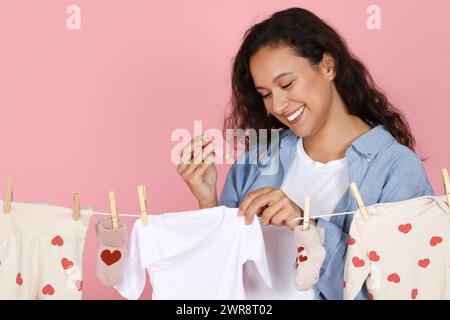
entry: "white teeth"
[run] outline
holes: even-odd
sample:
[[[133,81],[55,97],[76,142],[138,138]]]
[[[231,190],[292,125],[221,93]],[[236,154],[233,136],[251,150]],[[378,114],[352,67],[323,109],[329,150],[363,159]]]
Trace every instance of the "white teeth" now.
[[[303,106],[296,111],[296,112],[291,115],[292,116],[287,117],[288,121],[292,122],[293,121],[302,114],[305,108],[304,104]]]

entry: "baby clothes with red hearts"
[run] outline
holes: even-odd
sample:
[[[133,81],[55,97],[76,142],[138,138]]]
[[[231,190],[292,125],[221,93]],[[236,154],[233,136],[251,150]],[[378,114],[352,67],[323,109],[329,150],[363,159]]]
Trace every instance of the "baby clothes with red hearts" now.
[[[369,293],[369,299],[450,299],[450,209],[441,198],[426,196],[399,202],[378,204],[366,207],[369,213],[369,218],[366,222],[359,213],[355,213],[350,229],[346,262],[344,273],[344,299],[354,299],[365,282]]]
[[[130,236],[128,250],[124,263],[123,277],[114,287],[122,296],[128,299],[138,299],[143,291],[146,281],[146,271],[148,272],[153,291],[152,299],[196,299],[245,299],[245,294],[243,284],[243,265],[248,261],[253,261],[266,284],[271,287],[271,281],[261,229],[258,219],[254,219],[252,224],[246,226],[244,218],[237,215],[237,208],[220,207],[158,215],[152,215],[148,217],[148,224],[144,226],[140,218],[134,225]]]
[[[123,265],[123,257],[125,257],[127,249],[128,240],[127,225],[119,222],[118,228],[113,230],[112,219],[105,219],[99,221],[96,226],[96,237],[98,245],[97,254],[97,266],[96,273],[98,278],[103,285],[111,287],[115,285],[122,277]]]
[[[325,249],[322,245],[324,236],[324,230],[313,225],[310,225],[307,230],[303,230],[303,226],[296,226],[294,230],[294,235],[297,247],[298,256],[296,262],[295,280],[294,283],[297,290],[302,291],[311,289],[318,281],[321,267],[326,255]]]
[[[75,222],[72,217],[72,209],[53,205],[12,202],[11,212],[7,214],[0,213],[0,299],[28,300],[39,299],[63,299],[78,300],[82,298],[83,283],[82,278],[82,261],[85,238],[90,219],[93,213],[92,209],[81,210],[81,218]],[[0,208],[3,208],[4,201],[0,200]]]

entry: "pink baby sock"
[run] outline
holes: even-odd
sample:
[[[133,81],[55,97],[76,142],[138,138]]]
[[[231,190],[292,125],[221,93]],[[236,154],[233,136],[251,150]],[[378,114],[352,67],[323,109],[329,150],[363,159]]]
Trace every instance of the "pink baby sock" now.
[[[304,231],[302,226],[296,226],[294,230],[295,239],[297,246],[298,255],[297,258],[295,278],[295,287],[300,291],[304,291],[312,288],[314,284],[316,284],[319,279],[320,269],[325,258],[326,253],[325,249],[322,245],[323,239],[323,230],[311,225]]]
[[[112,287],[122,278],[123,260],[126,254],[128,242],[127,225],[119,223],[119,229],[113,229],[111,219],[106,219],[98,222],[96,226],[96,236],[98,245],[97,256],[97,278],[106,286]]]

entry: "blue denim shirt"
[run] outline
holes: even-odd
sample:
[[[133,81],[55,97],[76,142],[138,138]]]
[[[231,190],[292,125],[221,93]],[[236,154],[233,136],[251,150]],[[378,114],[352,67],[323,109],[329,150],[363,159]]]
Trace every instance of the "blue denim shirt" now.
[[[397,142],[394,138],[382,125],[378,125],[354,140],[345,155],[347,163],[349,181],[356,183],[365,205],[379,203],[400,201],[426,195],[434,195],[421,160],[413,151]],[[243,155],[245,162],[236,162],[229,170],[220,199],[218,204],[237,208],[248,192],[269,186],[279,188],[296,155],[296,145],[299,138],[289,128],[280,132],[279,147],[279,165],[277,171],[272,174],[261,174],[262,170],[260,165],[251,163],[250,158],[253,150],[248,151]],[[324,245],[326,252],[326,257],[321,269],[319,282],[315,285],[321,299],[328,299],[339,300],[343,299],[343,279],[349,229],[353,215],[332,216],[329,221],[319,218],[317,226],[325,230]],[[358,208],[349,188],[335,207],[334,213],[354,211]],[[364,286],[356,299],[367,299],[367,290]]]

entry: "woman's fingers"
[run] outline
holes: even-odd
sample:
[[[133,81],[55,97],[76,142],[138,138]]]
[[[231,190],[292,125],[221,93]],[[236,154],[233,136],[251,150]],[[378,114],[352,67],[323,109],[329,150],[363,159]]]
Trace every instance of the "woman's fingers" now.
[[[277,200],[273,201],[262,211],[260,221],[263,225],[286,226],[292,231],[298,223],[297,221],[292,221],[292,218],[297,217],[301,217],[303,213],[302,209],[280,190],[277,190],[280,195]]]
[[[180,164],[188,164],[190,161],[192,156],[193,148],[192,146],[195,141],[199,141],[199,140],[204,138],[202,137],[204,136],[200,135],[196,137],[183,147],[180,152]]]
[[[294,230],[297,225],[299,225],[299,222],[302,220],[294,220],[294,218],[298,218],[301,216],[287,216],[285,220],[285,224],[289,230]]]
[[[208,157],[215,149],[215,145],[214,143],[210,141],[205,145],[196,149],[194,155],[194,164],[201,164],[206,157]]]
[[[269,206],[280,198],[280,194],[275,190],[270,192],[261,195],[255,198],[250,204],[247,209],[245,214],[247,223],[252,223],[253,221],[254,216],[258,215],[258,216]]]
[[[212,153],[204,159],[203,163],[194,171],[192,175],[192,179],[196,179],[204,174],[205,172],[212,163],[214,163],[214,159],[215,155],[216,154]]]
[[[241,209],[243,210],[245,217],[246,223],[249,224],[253,222],[254,216],[262,212],[266,206],[276,201],[281,197],[282,193],[280,190],[273,189],[271,186],[266,188],[260,189],[255,192],[249,196],[249,199],[245,199],[241,205]]]
[[[192,162],[193,152],[194,154],[195,150],[204,146],[211,142],[206,134],[202,134],[197,136],[192,140],[181,150],[180,155],[180,162],[184,164],[191,164]]]
[[[258,189],[248,193],[247,194],[241,202],[239,207],[238,214],[240,216],[244,216],[247,209],[250,204],[253,200],[255,198],[261,194],[263,194],[269,192],[273,190],[273,188],[269,186],[264,188]]]
[[[214,143],[210,142],[210,143],[205,146],[207,147],[199,147],[200,151],[195,151],[194,155],[193,164],[190,164],[186,169],[184,173],[186,175],[190,175],[194,173],[203,163],[206,158],[212,153],[214,152]]]
[[[199,135],[189,142],[186,146],[181,149],[179,163],[177,167],[177,171],[179,175],[183,175],[184,171],[189,167],[192,157],[193,149],[193,144],[203,140],[203,135]]]
[[[213,145],[209,148],[214,148],[214,144],[209,139],[206,135],[200,135],[196,137],[189,143],[180,151],[180,160],[177,169],[178,174],[184,177],[189,175],[202,164],[203,159],[205,159],[210,153],[202,155],[202,151],[205,146]]]
[[[281,198],[274,202],[263,211],[260,218],[260,223],[264,225],[274,224],[275,225],[279,225],[282,221],[281,212],[282,214],[283,210],[287,204],[288,203],[288,199],[284,197],[281,197]]]

